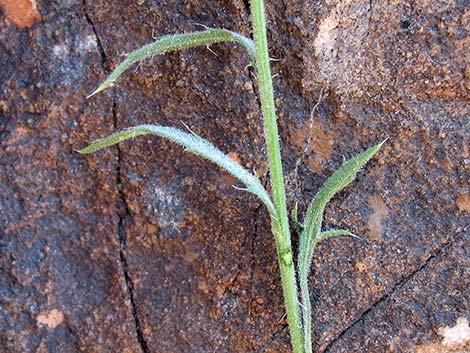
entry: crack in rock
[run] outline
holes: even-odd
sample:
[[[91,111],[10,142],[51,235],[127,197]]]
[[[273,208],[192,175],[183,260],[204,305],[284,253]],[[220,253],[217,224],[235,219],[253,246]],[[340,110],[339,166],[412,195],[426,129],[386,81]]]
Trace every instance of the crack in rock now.
[[[122,187],[121,169],[122,153],[119,145],[116,145],[117,155],[117,163],[115,171],[116,175],[116,184],[118,191],[119,199],[117,207],[118,219],[119,217],[118,226],[119,250],[119,258],[125,281],[128,294],[138,342],[143,353],[150,353],[149,349],[143,333],[138,315],[134,291],[134,285],[129,272],[129,268],[126,256],[126,247],[125,220],[131,217],[131,213],[127,203],[126,197]],[[109,74],[108,61],[104,48],[100,39],[93,21],[87,11],[87,5],[86,0],[82,0],[82,6],[87,21],[90,25],[96,38],[97,47],[101,57],[101,62],[102,68],[105,74]],[[117,106],[116,95],[114,91],[112,106],[113,128],[118,129]]]
[[[335,343],[341,339],[352,329],[367,316],[371,313],[381,304],[396,293],[410,281],[414,277],[427,268],[434,259],[438,258],[449,248],[462,237],[466,233],[462,232],[460,235],[447,241],[436,251],[429,256],[423,263],[423,264],[409,274],[393,285],[391,289],[385,293],[367,309],[356,319],[337,335],[326,347],[323,352],[324,353],[330,352]]]

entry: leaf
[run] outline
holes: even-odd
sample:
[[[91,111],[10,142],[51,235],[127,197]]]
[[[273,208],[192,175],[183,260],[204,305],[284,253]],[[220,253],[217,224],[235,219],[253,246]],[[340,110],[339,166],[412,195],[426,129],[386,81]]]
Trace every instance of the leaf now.
[[[312,323],[311,312],[312,312],[308,286],[308,277],[315,248],[317,243],[334,236],[344,235],[355,236],[347,230],[335,229],[321,232],[324,211],[327,204],[335,194],[339,192],[353,181],[358,171],[378,152],[385,141],[379,144],[370,148],[364,152],[344,163],[324,184],[308,207],[304,221],[304,228],[300,236],[299,244],[298,263],[299,281],[301,301],[304,336],[304,349],[306,353],[312,353],[312,347],[311,329]]]
[[[347,230],[343,229],[331,229],[326,231],[321,232],[318,238],[319,238],[319,242],[320,241],[326,240],[332,237],[341,236],[352,236],[350,237],[361,238]]]
[[[361,153],[348,161],[342,164],[340,168],[327,180],[308,207],[304,221],[304,230],[301,234],[299,248],[299,263],[303,271],[307,271],[307,275],[313,255],[314,247],[319,240],[324,210],[327,204],[335,194],[339,192],[352,182],[355,178],[358,171],[378,152],[385,141],[384,141]]]
[[[216,43],[226,41],[242,44],[247,50],[254,64],[255,57],[255,47],[252,40],[238,33],[222,29],[214,29],[208,28],[203,31],[181,34],[177,34],[162,36],[154,42],[146,45],[128,54],[127,59],[122,62],[95,91],[88,96],[87,99],[113,85],[122,73],[135,63],[158,54],[163,54],[170,51],[204,45],[208,46]]]
[[[91,153],[116,144],[123,141],[142,135],[151,134],[166,138],[184,146],[188,151],[203,157],[213,162],[230,173],[235,177],[245,184],[248,191],[256,195],[267,207],[271,215],[276,218],[277,213],[269,195],[257,177],[249,172],[239,164],[225,154],[207,140],[193,133],[187,133],[172,127],[149,125],[141,125],[116,133],[102,139],[96,141],[87,147],[77,152],[84,154]]]

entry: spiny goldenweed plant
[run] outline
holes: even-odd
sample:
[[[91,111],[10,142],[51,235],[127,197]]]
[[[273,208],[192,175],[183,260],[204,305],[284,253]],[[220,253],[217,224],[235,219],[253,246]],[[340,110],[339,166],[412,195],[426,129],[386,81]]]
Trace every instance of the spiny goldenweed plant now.
[[[183,146],[189,151],[211,161],[230,173],[246,186],[246,190],[256,195],[268,209],[271,222],[271,228],[275,241],[285,305],[293,353],[312,353],[311,305],[309,293],[308,280],[315,248],[318,243],[335,236],[354,236],[351,232],[341,229],[333,229],[322,231],[323,214],[326,206],[333,196],[353,181],[357,173],[380,149],[383,142],[370,148],[346,162],[326,181],[309,205],[302,224],[297,220],[297,206],[293,212],[295,225],[299,232],[299,246],[295,263],[291,242],[278,131],[275,109],[272,79],[269,61],[264,6],[263,0],[250,0],[253,36],[254,40],[228,30],[207,28],[202,31],[192,33],[163,36],[152,43],[130,53],[127,57],[90,96],[112,86],[122,73],[132,65],[149,57],[175,50],[228,41],[240,44],[247,50],[256,74],[264,125],[264,132],[269,165],[272,195],[265,189],[256,175],[252,174],[205,139],[191,132],[185,132],[172,127],[149,125],[139,125],[98,140],[79,152],[83,154],[93,152],[140,135],[153,134],[173,141]]]

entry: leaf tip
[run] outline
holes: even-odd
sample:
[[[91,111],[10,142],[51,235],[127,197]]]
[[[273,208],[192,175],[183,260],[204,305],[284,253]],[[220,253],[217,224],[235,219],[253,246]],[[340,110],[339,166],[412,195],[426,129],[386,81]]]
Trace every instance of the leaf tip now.
[[[101,91],[99,86],[97,89],[87,96],[86,95],[86,99],[89,99]]]
[[[359,155],[360,156],[363,158],[365,158],[364,161],[364,165],[368,161],[381,149],[383,145],[388,139],[388,137],[379,143],[371,147],[364,152]]]
[[[114,85],[114,81],[110,81],[109,79],[104,82],[94,91],[85,98],[88,99],[99,93],[103,91],[107,88],[109,87],[113,87]]]
[[[387,137],[377,145],[379,148],[380,149],[389,139],[389,137]]]
[[[90,146],[80,149],[74,149],[74,152],[76,152],[82,155],[87,154],[91,152],[89,149],[90,149]]]
[[[319,234],[319,241],[327,240],[328,239],[333,237],[342,236],[347,236],[362,240],[364,240],[359,236],[345,229],[330,229]]]

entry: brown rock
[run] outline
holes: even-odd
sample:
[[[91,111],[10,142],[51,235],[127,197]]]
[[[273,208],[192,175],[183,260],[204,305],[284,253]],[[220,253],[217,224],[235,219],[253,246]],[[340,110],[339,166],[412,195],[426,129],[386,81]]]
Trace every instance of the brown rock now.
[[[171,1],[161,5],[146,1],[37,3],[43,20],[26,29],[15,28],[3,14],[0,18],[0,239],[0,352],[290,352],[274,247],[266,212],[253,197],[232,188],[233,183],[218,168],[159,138],[143,137],[93,155],[81,156],[73,151],[115,130],[145,122],[181,127],[181,121],[268,181],[259,106],[253,91],[255,81],[245,68],[249,59],[240,47],[230,44],[212,45],[211,50],[196,48],[153,58],[126,73],[115,88],[88,100],[84,99],[127,52],[152,41],[152,35],[198,30],[196,23],[248,33],[248,10],[242,1]],[[470,179],[470,121],[468,73],[469,11],[465,1],[442,2],[430,0],[423,3],[351,1],[273,1],[267,3],[270,41],[274,78],[290,206],[298,200],[302,212],[325,179],[346,159],[388,136],[384,150],[359,174],[355,182],[332,201],[326,212],[325,228],[346,228],[368,239],[341,238],[329,240],[318,247],[312,282],[315,352],[407,352],[444,347],[447,329],[459,327],[470,311],[468,293],[469,213],[464,206]],[[467,341],[461,340],[456,349],[466,349]]]

